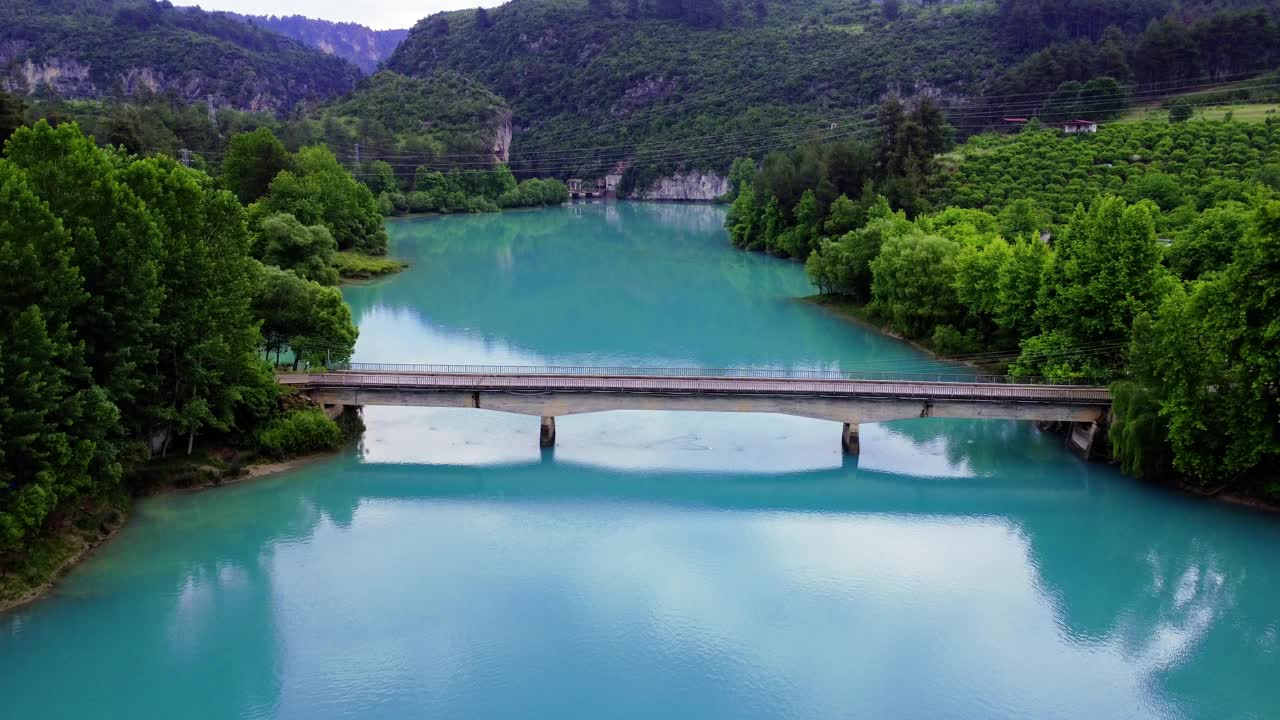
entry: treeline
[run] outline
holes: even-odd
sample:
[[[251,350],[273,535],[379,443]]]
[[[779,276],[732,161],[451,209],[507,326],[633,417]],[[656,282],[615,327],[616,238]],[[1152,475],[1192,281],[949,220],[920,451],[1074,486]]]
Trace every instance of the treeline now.
[[[378,204],[383,214],[435,212],[447,213],[462,212],[495,212],[505,208],[559,205],[570,200],[567,186],[560,180],[532,178],[517,182],[507,165],[499,165],[490,170],[451,170],[444,172],[425,166],[418,167],[406,192],[397,181],[390,165],[383,161],[374,161],[365,168],[370,186],[379,189]]]
[[[766,155],[758,171],[748,157],[734,162],[730,175],[732,205],[725,220],[732,242],[740,247],[801,259],[807,258],[824,237],[838,237],[864,224],[872,207],[878,204],[877,190],[895,206],[913,214],[923,209],[927,190],[934,171],[935,155],[949,148],[953,134],[936,104],[930,98],[920,98],[909,107],[894,96],[879,108],[875,143],[853,140],[821,145],[805,145],[790,151],[776,151]]]
[[[1163,0],[1136,0],[1132,2],[1100,3],[1077,0],[999,0],[999,17],[1006,45],[1013,53],[1030,53],[999,76],[983,91],[992,107],[1012,115],[1039,115],[1029,96],[1053,92],[1064,82],[1084,83],[1105,76],[1121,83],[1158,84],[1210,82],[1226,76],[1254,73],[1280,64],[1280,30],[1274,6],[1210,2],[1174,3]],[[1109,112],[1104,104],[1097,112]]]
[[[734,243],[804,259],[809,277],[824,295],[844,297],[865,316],[944,355],[978,360],[992,371],[1059,381],[1112,383],[1116,399],[1111,438],[1115,455],[1127,471],[1147,477],[1177,477],[1211,488],[1225,487],[1280,498],[1280,292],[1280,166],[1270,164],[1280,122],[1261,124],[1198,121],[1184,124],[1143,124],[1105,128],[1092,138],[1033,129],[1015,138],[975,138],[956,149],[961,169],[935,160],[918,166],[928,171],[916,205],[904,208],[885,195],[903,182],[904,159],[902,123],[896,133],[883,129],[877,144],[846,143],[773,154],[758,168],[745,158],[732,167],[740,189],[725,221]],[[1069,180],[993,169],[980,175],[1004,190],[977,197],[967,162],[987,169],[1002,161],[1084,169]],[[1109,148],[1128,162],[1121,171],[1073,155],[1094,143]],[[970,208],[951,203],[967,197]],[[928,136],[913,129],[905,136]]]
[[[77,121],[89,132],[134,154],[178,156],[182,149],[190,148],[191,164],[216,176],[226,164],[225,156],[237,154],[253,161],[253,152],[263,151],[261,170],[271,174],[259,180],[255,200],[275,174],[290,167],[283,157],[290,151],[315,157],[314,147],[325,146],[338,164],[351,166],[350,175],[374,194],[376,211],[384,215],[412,212],[487,212],[505,208],[561,204],[569,199],[566,187],[559,180],[530,178],[517,184],[508,167],[495,159],[493,143],[507,112],[501,100],[473,82],[443,71],[429,82],[381,72],[366,80],[352,96],[311,116],[279,120],[267,114],[223,109],[211,116],[206,108],[190,105],[171,95],[145,95],[129,100],[69,103],[55,98],[25,102],[0,92],[0,108],[9,108],[17,124],[43,118],[54,124]],[[272,146],[235,147],[248,136],[258,137]],[[463,164],[464,168],[435,173],[429,168]],[[358,242],[356,250],[379,252]],[[346,216],[363,218],[362,212],[343,212]],[[423,117],[433,118],[424,127]]]
[[[5,144],[0,178],[0,576],[36,557],[24,550],[46,530],[76,523],[81,505],[90,499],[122,492],[124,478],[149,457],[167,454],[175,444],[190,453],[199,437],[273,453],[293,448],[332,445],[332,421],[315,435],[316,423],[284,413],[267,351],[280,350],[317,361],[346,359],[353,347],[357,331],[338,291],[255,259],[255,253],[272,263],[278,234],[296,231],[320,236],[330,231],[323,218],[310,228],[276,228],[290,216],[271,212],[255,222],[255,213],[209,176],[166,157],[139,158],[116,148],[101,149],[72,122],[55,127],[43,122],[16,130]],[[305,156],[299,160],[302,181],[319,173]],[[259,202],[270,200],[279,188],[275,182]],[[326,195],[313,195],[306,202],[325,203]]]

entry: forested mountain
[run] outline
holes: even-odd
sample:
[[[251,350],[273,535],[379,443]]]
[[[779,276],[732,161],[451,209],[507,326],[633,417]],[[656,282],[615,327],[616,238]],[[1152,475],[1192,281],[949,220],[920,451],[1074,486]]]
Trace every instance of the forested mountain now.
[[[1274,2],[1270,0],[1125,0],[1101,3],[1084,0],[978,0],[948,3],[866,2],[859,0],[653,0],[515,0],[495,9],[435,14],[418,22],[387,64],[400,73],[423,76],[444,67],[475,77],[512,104],[516,128],[513,168],[551,174],[598,173],[621,162],[666,172],[680,165],[724,170],[734,154],[754,154],[808,140],[869,134],[867,108],[890,94],[935,96],[945,109],[968,109],[974,120],[954,124],[962,134],[987,128],[1002,110],[1035,116],[1046,99],[1014,94],[1054,92],[1063,82],[1107,78],[1123,88],[1133,83],[1182,83],[1268,69],[1280,61]],[[1067,86],[1066,93],[1076,100],[1081,90]]]
[[[373,73],[381,62],[391,54],[409,32],[405,29],[375,30],[359,24],[347,22],[333,22],[296,15],[284,16],[248,15],[226,12],[226,14],[272,32],[278,33],[330,54],[346,59],[357,66],[366,73]]]
[[[4,87],[19,94],[56,95],[66,98],[130,97],[154,93],[173,94],[187,102],[281,114],[300,105],[318,104],[349,92],[360,77],[359,69],[342,59],[218,13],[146,0],[8,0],[0,5],[0,75]]]

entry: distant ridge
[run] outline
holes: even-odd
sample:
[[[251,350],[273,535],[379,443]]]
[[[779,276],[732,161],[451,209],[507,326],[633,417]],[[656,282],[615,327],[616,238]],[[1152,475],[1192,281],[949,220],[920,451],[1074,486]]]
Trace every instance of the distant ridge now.
[[[246,15],[230,12],[224,14],[293,39],[329,54],[343,58],[356,65],[367,75],[376,71],[380,63],[391,55],[408,33],[408,29],[375,30],[359,24],[348,22],[335,22],[296,15],[283,16],[265,15]]]
[[[361,77],[358,68],[341,58],[329,55],[282,35],[194,7],[176,7],[167,2],[139,2],[135,0],[5,0],[0,3],[0,88],[19,94],[53,94],[66,99],[94,99],[112,96],[134,98],[151,94],[173,95],[191,103],[283,114],[302,106],[317,106],[349,94]]]

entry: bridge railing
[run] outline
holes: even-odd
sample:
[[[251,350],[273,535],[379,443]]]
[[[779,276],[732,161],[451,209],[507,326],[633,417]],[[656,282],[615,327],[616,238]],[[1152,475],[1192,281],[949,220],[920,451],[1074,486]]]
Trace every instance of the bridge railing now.
[[[378,363],[340,363],[329,368],[334,371],[440,374],[640,377],[754,378],[765,379],[893,381],[906,382],[938,382],[992,384],[1031,384],[1094,387],[1098,384],[1080,380],[1065,381],[1038,377],[1017,377],[972,373],[867,371],[760,368],[694,368],[574,366],[523,366]]]

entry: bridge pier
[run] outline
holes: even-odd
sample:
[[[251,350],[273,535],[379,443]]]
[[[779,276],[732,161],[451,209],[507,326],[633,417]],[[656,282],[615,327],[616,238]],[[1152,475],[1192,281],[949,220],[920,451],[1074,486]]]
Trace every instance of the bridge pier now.
[[[1104,424],[1097,421],[1091,422],[1077,422],[1071,423],[1067,435],[1068,446],[1085,460],[1089,461],[1106,454],[1105,442],[1106,438],[1106,429]]]
[[[554,447],[556,435],[555,416],[541,416],[540,439],[540,447],[545,448],[549,448]]]
[[[844,422],[843,424],[842,439],[842,445],[844,452],[852,455],[856,455],[860,454],[859,425],[856,423]]]

